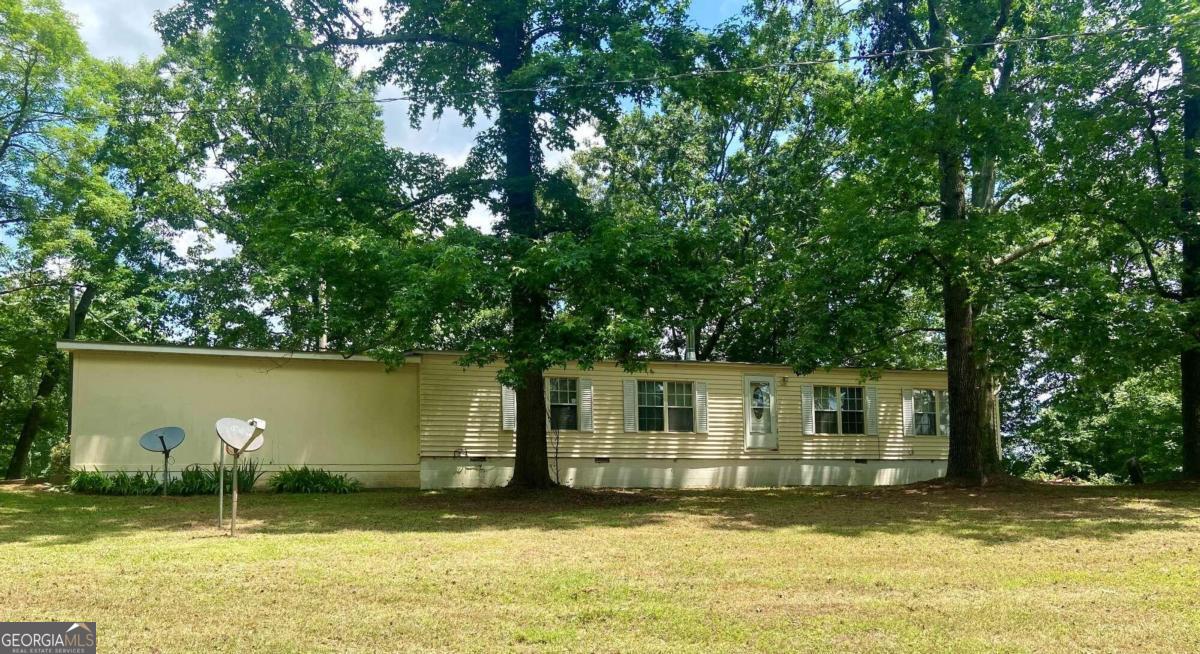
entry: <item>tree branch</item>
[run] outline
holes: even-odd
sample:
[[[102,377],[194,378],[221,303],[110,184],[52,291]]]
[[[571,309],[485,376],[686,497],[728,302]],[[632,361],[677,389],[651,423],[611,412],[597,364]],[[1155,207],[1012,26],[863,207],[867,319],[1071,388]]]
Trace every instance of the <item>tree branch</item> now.
[[[1113,215],[1113,220],[1119,224],[1135,239],[1138,244],[1152,284],[1157,294],[1164,298],[1179,301],[1183,299],[1182,294],[1167,288],[1163,284],[1158,274],[1157,269],[1153,262],[1153,250],[1142,234],[1123,218]]]
[[[992,259],[991,263],[993,267],[1000,267],[1011,263],[1051,245],[1058,239],[1057,235],[1051,235],[1036,240],[1023,246],[1017,248],[1002,256],[998,257]]]
[[[1012,0],[1000,0],[1000,13],[995,22],[990,37],[980,42],[989,43],[996,41],[1007,26],[1011,13]],[[981,45],[971,50],[964,59],[960,67],[959,76],[964,77],[970,74],[981,55],[989,48],[995,46]]]
[[[307,48],[308,51],[316,51],[338,46],[368,47],[405,44],[438,44],[455,45],[476,50],[490,56],[495,56],[495,49],[489,44],[484,42],[452,35],[432,33],[398,33],[349,37],[326,33],[326,41]]]

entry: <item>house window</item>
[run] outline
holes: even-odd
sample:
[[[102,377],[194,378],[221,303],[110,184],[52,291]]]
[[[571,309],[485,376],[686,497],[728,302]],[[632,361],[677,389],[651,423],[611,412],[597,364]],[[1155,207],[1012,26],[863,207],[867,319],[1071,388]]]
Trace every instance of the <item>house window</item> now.
[[[664,397],[663,383],[654,381],[638,381],[638,431],[663,431],[665,426]]]
[[[913,434],[918,435],[937,435],[937,392],[927,389],[914,389],[912,393],[913,399]]]
[[[853,386],[855,387],[841,387],[841,434],[865,434],[865,428],[864,391],[863,387]]]
[[[815,432],[819,434],[865,434],[865,419],[864,388],[857,386],[844,387],[832,386],[814,386],[814,422]]]
[[[690,432],[694,431],[695,425],[693,386],[691,382],[637,381],[638,406],[638,431],[657,431]]]
[[[579,408],[578,403],[578,380],[573,378],[548,378],[548,401],[550,413],[550,427],[554,430],[574,430],[578,429]]]
[[[694,432],[694,400],[692,382],[667,382],[668,420],[668,430],[675,432]]]

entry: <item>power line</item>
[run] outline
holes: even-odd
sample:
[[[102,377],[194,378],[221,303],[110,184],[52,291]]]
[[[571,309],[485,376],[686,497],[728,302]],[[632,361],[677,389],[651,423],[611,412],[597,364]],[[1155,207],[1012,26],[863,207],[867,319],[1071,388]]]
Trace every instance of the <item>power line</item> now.
[[[844,63],[851,63],[964,50],[1026,45],[1074,39],[1113,37],[1150,31],[1168,31],[1172,27],[1167,25],[1147,25],[1103,30],[1089,30],[1010,38],[979,42],[875,52],[845,56],[769,63],[746,67],[715,69],[694,69],[678,73],[609,80],[557,84],[467,92],[467,97],[489,97],[505,94],[529,93],[586,88],[596,88],[664,82],[676,80],[799,68]],[[265,108],[317,108],[337,106],[392,103],[423,100],[419,95],[401,95],[363,99],[352,99],[271,104]],[[219,114],[247,110],[243,107],[216,107],[118,113],[121,118],[176,116],[199,114]]]

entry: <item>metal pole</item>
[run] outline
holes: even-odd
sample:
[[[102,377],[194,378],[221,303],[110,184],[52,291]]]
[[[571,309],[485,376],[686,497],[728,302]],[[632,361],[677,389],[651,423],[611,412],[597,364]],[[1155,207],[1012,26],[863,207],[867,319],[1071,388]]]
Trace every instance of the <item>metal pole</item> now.
[[[223,491],[224,485],[223,481],[224,475],[224,458],[225,446],[223,442],[219,442],[220,452],[219,460],[218,487],[219,502],[218,519],[218,529],[223,528]]]
[[[232,507],[231,514],[231,520],[230,533],[231,537],[235,535],[235,531],[238,502],[238,492],[239,488],[238,479],[238,466],[239,454],[235,453],[233,457],[234,462],[233,467]]]
[[[168,472],[169,452],[165,445],[164,437],[160,433],[159,438],[164,456],[163,481],[162,482],[162,494],[165,498],[167,494]]]

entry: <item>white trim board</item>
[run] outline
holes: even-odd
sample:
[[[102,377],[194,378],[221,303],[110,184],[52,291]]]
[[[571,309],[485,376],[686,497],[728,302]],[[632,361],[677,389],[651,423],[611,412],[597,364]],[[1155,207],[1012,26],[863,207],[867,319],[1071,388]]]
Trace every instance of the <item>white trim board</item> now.
[[[58,349],[70,352],[92,351],[149,354],[234,357],[269,359],[325,360],[336,361],[380,362],[373,357],[362,355],[353,355],[348,357],[336,352],[298,352],[274,350],[261,350],[188,346],[131,344],[66,340],[60,340],[55,343]],[[420,355],[407,355],[404,360],[405,364],[420,364]]]

